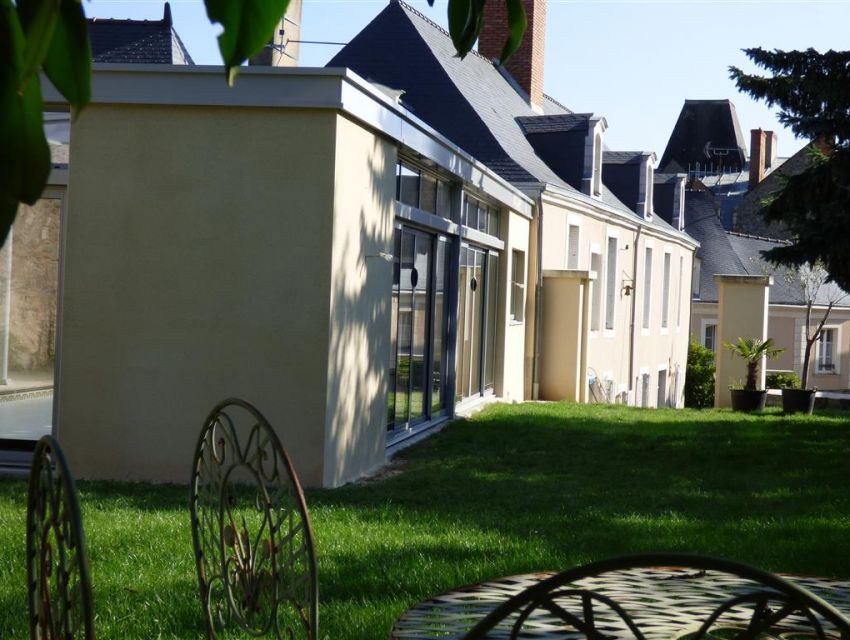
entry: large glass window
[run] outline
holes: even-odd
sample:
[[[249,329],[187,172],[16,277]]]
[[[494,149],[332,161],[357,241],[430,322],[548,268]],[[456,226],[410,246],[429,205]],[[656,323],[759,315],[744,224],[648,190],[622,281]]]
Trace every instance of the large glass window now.
[[[389,369],[388,416],[388,429],[393,430],[405,428],[432,417],[444,408],[445,402],[444,386],[446,313],[448,238],[399,225],[395,232],[392,306],[391,357]]]
[[[462,224],[487,234],[499,237],[499,211],[494,207],[489,206],[471,196],[467,195],[462,220]]]
[[[399,163],[398,168],[397,195],[397,200],[405,204],[419,208],[420,170],[404,163]]]
[[[494,380],[498,298],[498,254],[483,248],[462,244],[460,252],[459,275],[459,309],[456,364],[456,398],[460,400],[480,394],[493,388]]]

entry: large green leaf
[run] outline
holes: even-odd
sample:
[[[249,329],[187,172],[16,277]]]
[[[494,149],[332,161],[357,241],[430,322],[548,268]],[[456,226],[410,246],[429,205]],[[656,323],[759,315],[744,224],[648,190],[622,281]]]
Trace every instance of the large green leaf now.
[[[465,39],[465,35],[469,28],[473,20],[473,4],[472,0],[449,0],[448,7],[448,18],[449,32],[458,55],[462,58],[468,53],[468,49],[463,51],[461,46]]]
[[[40,68],[48,52],[59,12],[59,0],[17,0],[17,8],[21,26],[24,32],[25,40],[22,74],[22,81],[27,82]]]
[[[527,28],[527,19],[522,0],[506,0],[507,4],[507,13],[509,32],[509,37],[505,44],[501,54],[500,62],[504,64],[519,47],[522,41],[525,32]]]
[[[59,8],[59,17],[56,23],[50,48],[43,64],[45,73],[59,92],[78,110],[83,108],[91,99],[91,51],[87,24],[81,2],[77,0],[61,0]]]
[[[0,0],[0,196],[32,204],[38,199],[48,178],[50,167],[50,154],[43,128],[41,91],[38,76],[25,81],[22,74],[25,43],[24,35],[15,9],[10,0]]]
[[[239,66],[249,58],[259,52],[271,39],[277,26],[288,6],[290,0],[204,0],[209,21],[220,23],[224,29],[219,38],[219,46],[225,66],[228,83],[232,85]]]

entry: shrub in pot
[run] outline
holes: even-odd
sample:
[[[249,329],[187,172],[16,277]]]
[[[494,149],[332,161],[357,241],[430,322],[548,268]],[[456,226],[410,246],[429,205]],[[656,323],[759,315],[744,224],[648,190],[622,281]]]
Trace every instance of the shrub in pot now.
[[[745,360],[747,369],[746,381],[742,389],[731,389],[732,409],[738,411],[755,411],[764,409],[767,391],[757,389],[760,362],[763,357],[771,359],[782,353],[784,349],[775,347],[772,339],[762,340],[758,338],[751,338],[747,339],[741,337],[734,343],[725,343],[724,347],[730,350],[735,355]]]
[[[784,413],[796,413],[800,412],[810,414],[813,412],[815,399],[816,389],[801,389],[801,380],[795,373],[791,372],[785,373],[777,373],[769,375],[766,380],[766,385],[768,388],[781,389],[782,395],[782,404]]]

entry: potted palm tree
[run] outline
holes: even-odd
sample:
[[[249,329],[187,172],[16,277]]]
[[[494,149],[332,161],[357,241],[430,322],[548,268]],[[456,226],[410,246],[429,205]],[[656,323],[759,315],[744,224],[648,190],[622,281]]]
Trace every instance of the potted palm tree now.
[[[770,359],[774,358],[784,351],[782,348],[775,347],[772,339],[762,340],[758,338],[745,339],[740,337],[735,343],[724,343],[724,347],[728,349],[734,354],[745,360],[747,369],[746,381],[742,389],[731,389],[732,408],[736,411],[751,411],[762,410],[765,405],[767,391],[757,389],[757,383],[759,375],[759,366],[763,357]]]

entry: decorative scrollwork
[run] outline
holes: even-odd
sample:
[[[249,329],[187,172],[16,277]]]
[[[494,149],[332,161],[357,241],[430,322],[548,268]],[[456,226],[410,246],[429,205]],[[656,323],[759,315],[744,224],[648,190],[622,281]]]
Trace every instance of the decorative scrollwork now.
[[[301,487],[287,454],[275,432],[259,411],[245,401],[230,399],[217,405],[206,420],[198,441],[192,467],[191,494],[191,520],[202,605],[210,638],[215,638],[216,631],[232,623],[253,636],[271,635],[278,638],[314,640],[317,636],[318,596],[313,537],[309,516]]]
[[[50,436],[44,436],[35,447],[30,475],[27,514],[27,564],[30,635],[32,640],[53,640],[94,639],[93,613],[90,580],[80,512],[73,479],[58,442]]]

